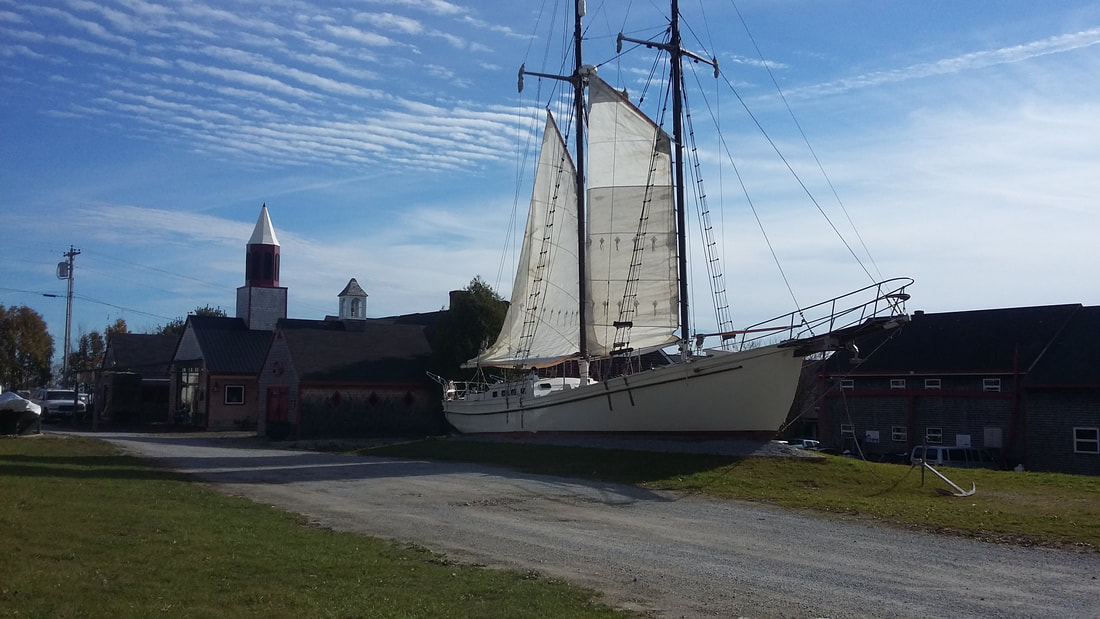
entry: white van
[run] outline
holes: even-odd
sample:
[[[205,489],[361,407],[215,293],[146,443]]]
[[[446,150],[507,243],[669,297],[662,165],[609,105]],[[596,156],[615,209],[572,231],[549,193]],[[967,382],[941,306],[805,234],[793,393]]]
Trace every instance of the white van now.
[[[927,446],[927,453],[924,446],[915,446],[911,453],[910,462],[916,464],[923,460],[934,466],[943,466],[959,468],[995,468],[995,464],[986,452],[980,449],[969,447]]]

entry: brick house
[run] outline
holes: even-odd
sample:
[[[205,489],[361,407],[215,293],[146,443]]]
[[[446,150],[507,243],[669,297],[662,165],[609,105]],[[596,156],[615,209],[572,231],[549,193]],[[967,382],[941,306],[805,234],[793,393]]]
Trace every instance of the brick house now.
[[[280,264],[280,247],[265,203],[246,247],[245,264],[245,285],[236,289],[236,317],[189,316],[172,358],[171,395],[171,410],[174,421],[206,429],[255,428],[260,410],[257,377],[276,322],[287,316],[287,288],[279,286]]]
[[[366,295],[353,278],[339,296],[340,314],[321,320],[282,319],[278,322],[259,374],[259,388],[262,396],[259,433],[275,438],[306,438],[393,435],[419,435],[440,433],[444,426],[439,389],[426,375],[431,359],[430,332],[439,316],[439,312],[375,319],[364,318],[363,303]]]
[[[869,459],[884,458],[907,452],[921,443],[980,447],[989,451],[1005,468],[1023,464],[1026,469],[1100,475],[1100,363],[1094,354],[1100,344],[1100,308],[1074,304],[930,314],[916,312],[906,327],[870,338],[860,344],[858,355],[843,350],[817,366],[816,392],[822,394],[816,411],[818,436],[824,445],[864,453]]]

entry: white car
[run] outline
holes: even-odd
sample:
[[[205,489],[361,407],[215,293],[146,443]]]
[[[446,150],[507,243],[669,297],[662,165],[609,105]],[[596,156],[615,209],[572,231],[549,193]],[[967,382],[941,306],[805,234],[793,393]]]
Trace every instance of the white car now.
[[[39,389],[35,391],[33,402],[41,406],[41,420],[48,423],[56,419],[73,420],[74,400],[77,400],[76,404],[77,418],[82,417],[86,411],[86,404],[75,397],[73,390],[49,388],[51,389]]]

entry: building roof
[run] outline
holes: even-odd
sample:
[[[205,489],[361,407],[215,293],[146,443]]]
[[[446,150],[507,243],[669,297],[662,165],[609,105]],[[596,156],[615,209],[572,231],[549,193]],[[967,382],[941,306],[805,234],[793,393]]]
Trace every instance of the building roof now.
[[[272,331],[250,330],[243,319],[226,317],[192,315],[187,318],[187,328],[193,332],[201,352],[203,363],[208,371],[223,374],[259,374],[272,336]]]
[[[367,293],[362,289],[355,278],[351,278],[346,286],[341,293],[339,293],[338,297],[352,296],[361,297],[368,297]]]
[[[248,242],[249,245],[279,245],[274,229],[271,222],[266,204],[263,204],[260,214],[253,232]]]
[[[335,382],[419,382],[424,380],[431,354],[431,349],[425,325],[403,323],[390,319],[371,319],[350,321],[282,319],[277,325],[275,337],[284,339],[300,381]]]
[[[940,313],[914,313],[910,322],[900,329],[872,336],[858,344],[863,363],[853,366],[848,361],[853,357],[849,351],[841,351],[831,357],[826,370],[854,374],[895,374],[901,372],[934,373],[996,373],[1027,372],[1036,364],[1081,308],[1080,304],[1044,306]]]
[[[1100,387],[1100,358],[1097,353],[1100,349],[1100,306],[1082,307],[1075,312],[1068,323],[1055,339],[1026,378],[1026,384],[1030,387],[1053,386],[1074,387]]]
[[[113,333],[108,336],[107,347],[103,357],[102,369],[114,372],[128,372],[137,374],[146,379],[167,378],[178,338],[176,336],[144,334]]]

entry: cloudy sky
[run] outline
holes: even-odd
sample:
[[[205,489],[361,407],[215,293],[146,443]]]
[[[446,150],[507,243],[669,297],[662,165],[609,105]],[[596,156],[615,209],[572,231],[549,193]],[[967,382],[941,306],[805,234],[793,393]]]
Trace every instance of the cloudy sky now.
[[[0,0],[0,306],[26,305],[43,315],[60,349],[66,306],[54,268],[71,245],[81,251],[76,260],[73,335],[100,329],[123,317],[132,331],[148,331],[205,304],[234,313],[235,289],[243,283],[245,244],[265,202],[282,245],[282,274],[292,318],[319,318],[336,312],[336,296],[352,276],[368,291],[368,316],[438,310],[447,304],[447,293],[480,275],[506,297],[510,291],[515,221],[522,225],[540,110],[555,102],[552,83],[529,78],[523,95],[515,93],[517,68],[559,73],[570,1],[318,0],[193,1],[189,0]],[[1100,304],[1100,9],[1096,2],[874,2],[803,0],[681,0],[686,47],[719,60],[722,78],[695,66],[689,74],[693,120],[733,318],[743,325],[864,286],[873,277],[913,276],[911,308],[930,312],[1061,303]],[[615,33],[644,38],[661,34],[660,2],[588,2],[586,56],[612,84],[657,101],[647,76],[661,64],[644,48],[615,51]],[[698,325],[708,325],[706,298],[696,303]],[[692,288],[706,294],[705,277],[694,276]]]

